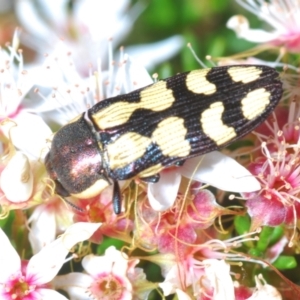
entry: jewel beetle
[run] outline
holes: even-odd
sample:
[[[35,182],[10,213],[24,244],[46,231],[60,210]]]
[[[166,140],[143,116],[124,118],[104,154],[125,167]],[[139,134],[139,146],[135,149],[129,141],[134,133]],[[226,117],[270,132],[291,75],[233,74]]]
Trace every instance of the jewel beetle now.
[[[138,177],[145,181],[156,183],[159,179],[159,171],[168,166],[182,164],[186,159],[204,154],[223,147],[247,134],[264,121],[276,106],[282,95],[282,83],[276,70],[270,67],[261,65],[236,65],[197,70],[179,74],[126,94],[102,100],[63,127],[54,135],[50,149],[45,159],[46,168],[55,185],[55,192],[63,197],[73,196],[79,198],[89,198],[98,194],[108,186],[113,185],[113,205],[115,213],[121,213],[121,196],[118,180],[125,180]]]

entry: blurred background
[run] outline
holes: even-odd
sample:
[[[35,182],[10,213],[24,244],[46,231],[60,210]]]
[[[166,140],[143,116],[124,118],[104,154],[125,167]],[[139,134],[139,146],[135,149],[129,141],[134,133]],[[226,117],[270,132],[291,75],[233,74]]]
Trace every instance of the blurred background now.
[[[131,46],[154,43],[176,35],[182,37],[182,48],[176,51],[176,55],[167,58],[154,64],[145,64],[149,72],[159,72],[161,78],[170,76],[176,73],[198,68],[200,67],[185,44],[190,42],[199,58],[204,61],[207,54],[215,57],[232,55],[255,46],[247,41],[237,39],[234,32],[226,28],[226,22],[232,15],[242,14],[250,18],[251,27],[257,27],[261,24],[256,18],[241,7],[233,0],[151,0],[147,1],[135,0],[113,0],[109,1],[97,0],[0,0],[0,44],[3,45],[11,40],[16,27],[22,27],[21,46],[26,64],[36,61],[42,52],[48,53],[53,45],[53,31],[56,36],[64,39],[73,44],[73,48],[77,48],[76,41],[83,48],[83,35],[90,34],[95,38],[98,32],[103,37],[103,31],[109,31],[119,20],[127,18],[126,23],[120,25],[121,31],[116,28],[112,31],[114,47],[115,51],[121,45],[130,50]],[[115,7],[117,13],[113,17],[109,17]],[[88,49],[90,44],[85,43]],[[47,38],[49,43],[47,50]]]

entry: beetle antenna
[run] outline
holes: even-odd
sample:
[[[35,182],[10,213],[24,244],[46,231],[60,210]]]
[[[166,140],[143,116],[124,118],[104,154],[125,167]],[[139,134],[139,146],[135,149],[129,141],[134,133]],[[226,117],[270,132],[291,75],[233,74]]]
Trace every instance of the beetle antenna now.
[[[74,209],[82,213],[84,213],[84,210],[73,203],[65,198],[62,198],[66,203]]]

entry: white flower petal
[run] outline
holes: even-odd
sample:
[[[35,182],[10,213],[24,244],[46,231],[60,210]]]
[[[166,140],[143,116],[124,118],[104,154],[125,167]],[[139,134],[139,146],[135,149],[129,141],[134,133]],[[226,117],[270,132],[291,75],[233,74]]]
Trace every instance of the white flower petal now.
[[[235,299],[234,290],[234,285],[232,279],[230,275],[230,266],[223,260],[209,259],[205,259],[203,263],[205,267],[205,272],[206,276],[210,282],[210,284],[214,289],[213,300],[230,300]]]
[[[21,269],[21,261],[19,256],[15,249],[14,249],[6,235],[0,227],[0,229],[0,264],[1,268],[0,275],[0,283],[3,283],[7,281],[11,275],[13,275]]]
[[[194,282],[190,280],[193,278],[189,275],[192,275],[186,270],[185,269],[182,264],[173,264],[170,269],[166,272],[163,272],[163,277],[164,275],[165,279],[163,282],[159,283],[159,287],[163,290],[164,297],[175,293],[177,289],[182,289],[184,285],[185,286],[188,286]],[[181,278],[180,274],[184,274],[184,282],[182,282],[180,278]],[[164,264],[163,262],[162,265]]]
[[[0,175],[0,184],[1,188],[4,193],[6,198],[12,202],[17,203],[23,202],[29,199],[32,194],[33,188],[33,176],[28,158],[21,152],[17,151],[13,157],[9,161],[7,165]]]
[[[173,283],[171,282],[166,281],[159,283],[159,287],[163,290],[163,294],[166,296],[173,294],[176,292],[176,288],[175,288]],[[170,281],[170,278],[169,279]]]
[[[36,47],[42,51],[43,46],[50,45],[51,41],[52,42],[55,37],[52,32],[49,26],[42,20],[40,16],[37,12],[37,9],[34,1],[28,0],[18,0],[15,6],[16,13],[19,21],[26,30],[39,39],[30,39],[31,43],[35,41],[35,45],[30,45]],[[39,44],[42,42],[42,45]]]
[[[61,29],[65,22],[68,14],[68,9],[69,1],[67,0],[57,0],[53,1],[45,0],[39,0],[35,2],[39,2],[37,3],[38,9],[42,9],[41,10],[40,14],[44,15],[46,20],[50,21],[52,26],[56,26],[57,28],[55,29],[61,30]]]
[[[39,299],[48,300],[68,300],[68,298],[67,298],[60,293],[54,290],[48,289],[38,289],[39,295],[41,298]]]
[[[228,20],[226,24],[227,28],[234,30],[237,34],[238,36],[241,33],[246,31],[249,30],[249,22],[247,18],[242,15],[235,15]]]
[[[79,83],[82,80],[74,64],[73,58],[70,55],[70,49],[63,40],[56,44],[51,54],[47,56],[46,60],[44,61],[42,69],[42,73],[45,78],[37,78],[38,84],[43,86],[50,87],[61,88],[65,87],[65,84],[68,83],[75,85]]]
[[[97,277],[100,273],[113,273],[119,276],[125,276],[128,268],[128,261],[125,254],[116,249],[114,246],[110,246],[105,252],[104,256],[100,256],[90,255],[85,256],[82,261],[82,265],[86,272],[93,276],[93,277]]]
[[[126,48],[126,52],[136,60],[139,63],[147,68],[153,67],[153,66],[165,61],[171,57],[178,53],[179,50],[184,46],[184,40],[181,36],[177,35],[155,43],[143,45],[128,47]]]
[[[178,172],[174,171],[164,171],[160,173],[160,180],[156,183],[148,183],[148,196],[149,202],[152,208],[157,211],[163,211],[171,207],[175,202],[181,180],[181,176]]]
[[[68,273],[70,274],[59,276],[57,276],[52,282],[54,285],[56,289],[60,289],[65,290],[68,294],[70,300],[84,299],[85,300],[93,300],[95,299],[93,295],[89,296],[88,297],[89,292],[89,288],[95,280],[90,276],[86,274],[80,273]]]
[[[63,235],[62,237],[64,242],[64,245],[70,249],[76,244],[85,240],[89,239],[93,234],[101,225],[101,223],[95,223],[79,222],[70,226]]]
[[[28,91],[33,87],[35,78],[33,72],[24,71],[22,68],[21,57],[14,58],[17,62],[15,65],[11,60],[16,56],[13,49],[11,52],[10,57],[4,50],[0,49],[0,61],[1,77],[0,81],[1,91],[1,96],[0,111],[1,119],[7,117],[13,118],[20,108],[20,105]],[[24,109],[22,105],[20,109]]]
[[[239,38],[243,38],[249,41],[258,43],[269,42],[274,40],[278,37],[278,33],[275,32],[271,33],[264,30],[258,29],[250,29],[248,19],[241,15],[237,15],[230,18],[227,23],[227,27],[230,29],[234,30]]]
[[[210,185],[226,191],[237,192],[237,193],[258,191],[261,187],[260,184],[256,178],[245,168],[233,159],[219,152],[215,151],[205,155],[187,160],[183,166],[179,169],[181,174],[186,177],[191,178],[193,175],[193,179]],[[193,174],[197,166],[198,168],[194,175]]]
[[[131,22],[127,23],[125,16],[124,11],[129,4],[129,0],[102,1],[86,0],[84,1],[79,1],[75,2],[75,9],[74,14],[76,19],[79,24],[84,24],[86,28],[88,28],[93,40],[98,40],[99,37],[106,38],[115,37],[115,33],[119,32],[119,27],[123,28],[120,33],[125,33]],[[102,25],[106,24],[106,26]]]
[[[128,61],[126,65],[126,67],[128,70],[128,78],[130,78],[130,83],[129,81],[130,86],[128,88],[128,92],[144,87],[148,85],[153,84],[153,80],[146,69],[140,64],[136,62],[133,58],[129,57],[128,56]]]
[[[38,253],[41,249],[55,240],[56,230],[56,225],[55,214],[54,216],[55,211],[48,208],[46,204],[37,206],[31,216],[29,221],[31,225],[29,233],[29,239],[33,253],[35,254]]]
[[[74,294],[79,293],[86,293],[86,290],[91,284],[94,280],[91,276],[83,273],[78,273],[73,272],[75,273],[70,273],[65,275],[57,276],[56,276],[52,282],[55,286],[56,289],[63,289],[68,291],[68,293],[73,293],[70,291],[74,290]]]
[[[180,289],[176,289],[176,292],[178,300],[192,300],[190,296],[181,290]]]
[[[99,223],[76,223],[68,228],[64,234],[60,237],[50,244],[46,246],[38,253],[31,258],[28,264],[27,269],[27,276],[35,278],[37,284],[41,284],[46,283],[53,279],[60,269],[64,262],[66,256],[74,245],[87,239],[98,229],[101,224]]]
[[[30,158],[42,158],[42,155],[45,155],[47,149],[46,142],[49,137],[51,137],[52,133],[51,129],[46,124],[41,117],[33,114],[27,113],[23,111],[15,117],[13,121],[15,124],[11,122],[7,122],[1,127],[6,136],[10,136],[12,140],[13,145],[20,150]]]
[[[251,297],[247,298],[247,300],[266,300],[264,299],[273,300],[280,300],[283,298],[282,297],[279,292],[276,288],[266,283],[266,282],[261,274],[257,276],[255,276],[256,288],[256,290],[252,295]]]

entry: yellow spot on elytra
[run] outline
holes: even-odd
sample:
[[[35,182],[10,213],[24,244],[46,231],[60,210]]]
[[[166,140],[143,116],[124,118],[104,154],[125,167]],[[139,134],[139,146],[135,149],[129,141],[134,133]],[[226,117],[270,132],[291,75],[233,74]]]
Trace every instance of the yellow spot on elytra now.
[[[251,120],[257,117],[262,113],[264,112],[266,107],[270,102],[270,98],[271,94],[263,88],[259,88],[259,89],[249,92],[241,101],[243,114],[246,119]]]
[[[128,132],[121,136],[114,142],[107,146],[107,155],[109,163],[109,167],[112,169],[121,168],[138,159],[143,156],[146,151],[147,147],[151,144],[151,139],[134,132]]]
[[[167,84],[165,81],[161,81],[156,83],[141,91],[141,102],[139,108],[143,108],[148,109],[155,111],[161,111],[168,108],[172,106],[172,105],[175,100],[172,90],[167,88]]]
[[[202,70],[198,70],[192,71],[187,75],[186,82],[187,89],[194,93],[199,94],[209,95],[214,93],[216,92],[216,88],[215,84],[212,83],[207,80],[206,76],[210,69],[204,69]]]
[[[130,103],[125,101],[121,101],[114,103],[92,115],[92,118],[101,130],[124,124],[128,121],[132,114],[138,109],[147,109],[158,112],[158,111],[162,111],[172,106],[172,105],[175,100],[171,89],[168,89],[165,81],[160,81],[146,88],[140,92],[140,101],[135,103]]]
[[[200,117],[200,120],[204,133],[212,139],[217,145],[221,145],[225,143],[235,137],[236,137],[236,133],[233,127],[230,127],[224,124],[222,120],[222,114],[225,110],[223,103],[219,101],[214,103],[210,105],[210,107],[203,112]]]
[[[158,124],[155,130],[152,135],[152,141],[156,143],[159,147],[163,154],[167,156],[175,156],[184,157],[190,154],[191,147],[189,142],[186,138],[187,129],[185,128],[183,119],[178,117],[169,117]]]
[[[256,67],[250,66],[252,67],[232,67],[228,68],[228,72],[231,78],[234,82],[238,82],[247,83],[257,80],[262,72],[262,70]]]

